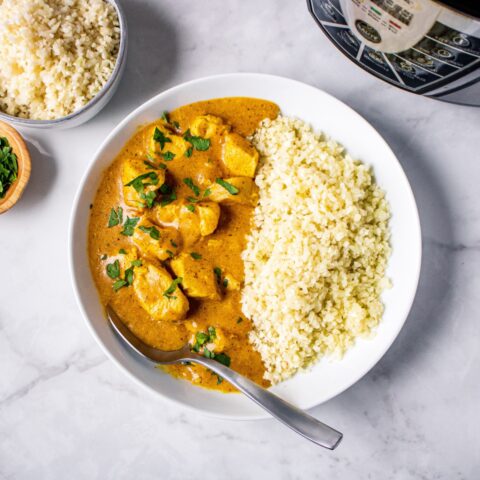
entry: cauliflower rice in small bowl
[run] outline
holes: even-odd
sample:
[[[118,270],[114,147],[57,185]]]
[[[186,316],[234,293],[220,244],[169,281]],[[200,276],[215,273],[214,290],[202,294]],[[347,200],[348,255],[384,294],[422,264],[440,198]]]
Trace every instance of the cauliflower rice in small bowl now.
[[[85,122],[98,113],[112,97],[118,85],[125,66],[127,42],[127,31],[124,15],[119,4],[114,0],[4,0],[0,5],[0,119],[19,126],[37,128],[72,127]]]

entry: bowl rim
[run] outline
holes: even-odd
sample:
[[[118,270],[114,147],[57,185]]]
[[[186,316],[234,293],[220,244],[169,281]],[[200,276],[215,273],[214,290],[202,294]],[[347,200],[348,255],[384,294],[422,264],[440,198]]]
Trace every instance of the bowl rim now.
[[[336,102],[340,102],[349,112],[353,116],[363,122],[376,133],[383,147],[390,152],[401,173],[412,207],[411,216],[416,227],[414,233],[416,237],[416,256],[415,269],[412,273],[412,280],[405,304],[405,311],[403,319],[397,326],[393,333],[389,342],[384,342],[382,349],[363,369],[359,370],[354,381],[324,398],[320,401],[306,407],[305,410],[310,410],[326,402],[339,395],[353,386],[371,370],[383,357],[397,338],[407,319],[412,307],[417,292],[420,276],[422,261],[422,236],[420,219],[418,209],[411,185],[405,172],[396,155],[382,136],[366,119],[345,103],[321,89],[304,82],[283,76],[262,73],[248,72],[240,72],[205,76],[182,83],[162,91],[152,97],[127,114],[121,122],[114,127],[97,149],[80,181],[73,203],[70,218],[68,241],[69,265],[71,279],[77,304],[89,331],[105,354],[118,368],[138,385],[150,392],[157,398],[165,399],[172,404],[209,417],[236,421],[251,420],[264,420],[272,417],[262,410],[255,414],[243,414],[235,415],[207,411],[199,407],[182,402],[157,389],[140,379],[118,360],[97,333],[84,307],[75,273],[74,234],[74,225],[80,209],[80,199],[86,183],[101,153],[117,133],[126,126],[140,112],[164,96],[170,95],[182,89],[213,80],[228,80],[234,77],[254,77],[259,80],[268,79],[292,82],[315,91],[320,92]],[[413,273],[415,277],[413,282]]]
[[[123,63],[126,55],[128,30],[127,26],[126,17],[123,8],[118,0],[106,0],[115,7],[119,21],[120,37],[119,49],[115,63],[115,66],[109,78],[97,94],[87,103],[82,107],[66,116],[50,120],[29,119],[15,116],[0,111],[0,120],[11,123],[18,127],[35,127],[60,126],[81,116],[100,102],[102,98],[106,95],[115,83],[122,70]]]

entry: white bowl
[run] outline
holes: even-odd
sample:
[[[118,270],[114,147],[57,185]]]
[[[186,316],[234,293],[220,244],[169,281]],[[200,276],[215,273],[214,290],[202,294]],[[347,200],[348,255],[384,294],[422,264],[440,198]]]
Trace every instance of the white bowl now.
[[[279,105],[283,114],[299,117],[343,144],[352,156],[372,165],[378,183],[385,191],[392,211],[391,230],[392,255],[389,262],[388,273],[394,287],[384,293],[385,313],[376,333],[372,338],[362,339],[339,361],[323,359],[309,373],[302,373],[272,389],[283,398],[302,408],[307,409],[326,401],[337,395],[356,382],[372,368],[384,354],[397,336],[407,317],[415,295],[419,277],[421,261],[421,232],[416,204],[408,181],[397,159],[387,144],[373,127],[346,105],[322,91],[294,80],[261,74],[228,74],[200,79],[183,84],[161,93],[141,106],[125,118],[106,139],[95,156],[82,181],[75,199],[70,228],[70,260],[73,285],[78,303],[90,330],[107,355],[130,377],[159,396],[204,413],[229,419],[254,419],[267,417],[262,410],[242,395],[224,394],[200,388],[166,374],[137,357],[114,335],[105,318],[89,268],[87,253],[87,230],[89,218],[89,206],[93,200],[103,172],[140,125],[153,121],[158,118],[161,112],[200,100],[232,96],[256,97],[273,101]]]

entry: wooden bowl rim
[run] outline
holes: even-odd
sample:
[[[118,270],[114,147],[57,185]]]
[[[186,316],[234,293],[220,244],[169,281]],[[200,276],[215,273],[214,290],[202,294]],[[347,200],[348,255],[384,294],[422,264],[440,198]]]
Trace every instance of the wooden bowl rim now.
[[[18,176],[16,182],[8,189],[6,196],[2,199],[0,199],[0,214],[5,212],[15,205],[21,196],[30,178],[31,166],[31,158],[27,147],[23,138],[17,130],[7,123],[0,120],[0,137],[6,137],[17,157],[18,167]]]

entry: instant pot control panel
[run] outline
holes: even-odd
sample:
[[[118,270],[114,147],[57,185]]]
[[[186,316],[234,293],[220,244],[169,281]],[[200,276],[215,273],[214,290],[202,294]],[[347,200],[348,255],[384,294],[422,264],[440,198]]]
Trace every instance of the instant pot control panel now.
[[[461,79],[471,81],[472,73],[480,67],[480,23],[472,18],[471,20],[428,0],[308,0],[310,10],[319,25],[334,44],[361,67],[384,80],[401,88],[422,94],[436,94],[442,90],[456,88]]]

